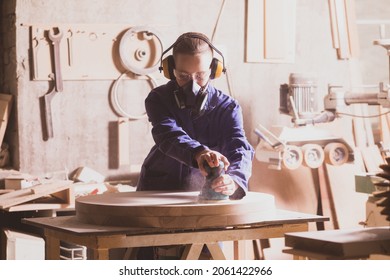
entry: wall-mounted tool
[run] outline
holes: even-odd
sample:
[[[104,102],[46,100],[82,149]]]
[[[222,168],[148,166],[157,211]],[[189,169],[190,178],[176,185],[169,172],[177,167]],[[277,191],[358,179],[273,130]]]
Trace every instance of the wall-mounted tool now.
[[[214,191],[211,186],[213,181],[224,173],[224,164],[221,160],[218,167],[210,167],[208,163],[206,161],[202,164],[208,174],[206,177],[206,181],[204,185],[201,190],[199,197],[202,200],[227,200],[230,196],[217,192]]]
[[[150,27],[142,26],[137,26],[128,29],[123,35],[120,40],[119,49],[120,60],[123,67],[127,70],[137,75],[146,75],[156,71],[158,69],[161,55],[163,51],[163,45],[158,32]]]
[[[55,84],[53,90],[49,93],[44,96],[45,123],[46,127],[46,133],[45,138],[53,138],[54,134],[53,132],[52,115],[52,111],[51,104],[52,100],[57,93],[63,91],[63,84],[61,71],[60,56],[60,44],[63,34],[60,29],[56,28],[57,32],[55,33],[53,28],[48,31],[48,36],[51,41],[53,46],[54,60],[54,80]]]
[[[138,26],[127,29],[126,31],[122,36],[119,43],[119,56],[121,64],[126,70],[115,81],[110,91],[110,99],[112,107],[117,115],[132,120],[137,120],[146,117],[146,112],[140,115],[127,112],[120,104],[118,96],[118,88],[119,84],[125,77],[129,77],[133,80],[142,80],[143,78],[147,78],[147,82],[151,85],[152,89],[157,86],[157,82],[150,74],[154,72],[158,69],[163,48],[162,42],[156,30],[145,26]]]

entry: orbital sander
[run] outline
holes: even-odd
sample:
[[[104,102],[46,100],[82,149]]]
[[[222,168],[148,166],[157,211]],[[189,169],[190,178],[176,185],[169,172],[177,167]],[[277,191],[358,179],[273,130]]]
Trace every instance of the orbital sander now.
[[[208,163],[206,161],[202,164],[204,168],[207,173],[206,180],[204,186],[203,186],[199,195],[199,198],[203,200],[226,200],[230,197],[229,196],[213,190],[211,186],[213,181],[224,173],[224,164],[221,160],[219,163],[219,166],[215,167],[210,167]]]

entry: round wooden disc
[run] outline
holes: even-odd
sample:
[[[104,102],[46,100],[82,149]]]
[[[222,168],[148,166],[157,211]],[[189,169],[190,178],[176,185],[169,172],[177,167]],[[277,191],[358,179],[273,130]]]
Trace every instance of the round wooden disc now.
[[[253,192],[248,192],[246,197],[240,200],[201,200],[199,197],[199,192],[175,192],[141,191],[136,192],[108,193],[77,198],[75,206],[77,219],[83,222],[97,225],[116,226],[145,227],[174,228],[199,228],[225,226],[257,222],[261,213],[267,211],[273,211],[275,208],[274,196],[268,194]]]

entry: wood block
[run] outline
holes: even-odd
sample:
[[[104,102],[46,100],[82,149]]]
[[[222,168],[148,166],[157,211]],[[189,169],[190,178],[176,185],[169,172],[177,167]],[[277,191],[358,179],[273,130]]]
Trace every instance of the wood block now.
[[[81,182],[91,183],[92,182],[96,183],[100,183],[104,182],[105,178],[105,176],[92,169],[88,167],[81,167],[79,168],[78,168],[74,176],[73,175],[73,180]]]
[[[296,2],[293,0],[248,0],[247,7],[246,43],[246,61],[251,62],[291,63],[294,61],[295,49],[295,22]]]
[[[375,228],[370,228],[346,230],[335,230],[311,232],[289,233],[285,234],[285,245],[294,249],[329,255],[337,257],[352,258],[359,256],[366,256],[372,254],[390,254],[390,227],[377,227]]]
[[[4,179],[4,183],[5,189],[9,189],[18,190],[34,186],[35,185],[40,184],[40,182],[38,178],[34,176],[28,174],[14,173],[16,174],[11,174]]]

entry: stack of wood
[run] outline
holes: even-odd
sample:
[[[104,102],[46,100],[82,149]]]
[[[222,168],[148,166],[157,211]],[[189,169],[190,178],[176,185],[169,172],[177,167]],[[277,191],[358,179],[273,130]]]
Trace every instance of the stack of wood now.
[[[383,207],[383,209],[380,213],[383,215],[387,216],[386,220],[390,221],[390,157],[386,157],[385,160],[386,160],[386,164],[382,164],[379,166],[381,170],[382,171],[376,174],[379,177],[383,178],[383,180],[379,182],[375,183],[378,189],[377,191],[373,192],[374,197],[376,197],[379,199],[376,204],[379,207]]]

